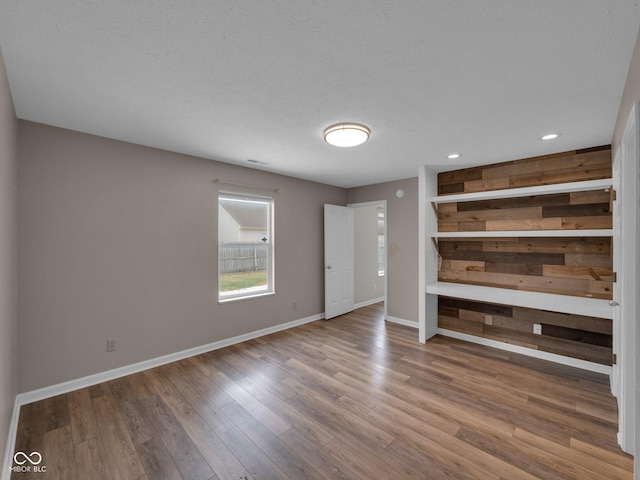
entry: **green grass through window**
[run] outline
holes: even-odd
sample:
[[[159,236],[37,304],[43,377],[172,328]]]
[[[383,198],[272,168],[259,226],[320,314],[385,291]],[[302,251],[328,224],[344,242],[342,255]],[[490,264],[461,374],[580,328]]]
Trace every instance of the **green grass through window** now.
[[[256,271],[251,271],[225,274],[221,274],[219,278],[219,288],[220,292],[227,292],[259,286],[267,286],[267,270],[258,270]]]

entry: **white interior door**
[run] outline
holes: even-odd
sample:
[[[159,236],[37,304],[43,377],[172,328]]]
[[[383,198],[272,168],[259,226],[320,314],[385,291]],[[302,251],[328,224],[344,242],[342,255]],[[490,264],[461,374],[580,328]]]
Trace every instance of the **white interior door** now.
[[[329,319],[352,311],[354,307],[354,257],[353,253],[354,245],[354,221],[353,210],[347,207],[324,204],[324,259],[325,281],[325,319]]]

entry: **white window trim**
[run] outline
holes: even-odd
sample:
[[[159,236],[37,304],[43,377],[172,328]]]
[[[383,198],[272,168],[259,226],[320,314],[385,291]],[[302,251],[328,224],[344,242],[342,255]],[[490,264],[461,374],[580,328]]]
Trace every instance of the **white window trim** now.
[[[225,197],[241,199],[243,198],[254,199],[257,201],[264,201],[269,203],[269,215],[267,232],[270,239],[269,244],[269,255],[267,265],[267,284],[266,289],[260,289],[255,291],[255,293],[251,293],[246,289],[237,290],[235,294],[221,294],[220,289],[220,220],[218,217],[218,239],[217,286],[217,295],[219,304],[227,303],[275,295],[274,260],[275,255],[274,248],[274,198],[270,196],[258,195],[241,192],[218,191],[217,206],[220,209],[220,199]]]

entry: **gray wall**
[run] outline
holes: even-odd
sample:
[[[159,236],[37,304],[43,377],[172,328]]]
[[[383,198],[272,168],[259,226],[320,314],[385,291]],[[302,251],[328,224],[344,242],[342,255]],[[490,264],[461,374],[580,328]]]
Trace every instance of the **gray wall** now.
[[[8,431],[17,389],[17,160],[17,122],[9,89],[2,54],[0,51],[0,458],[5,452]]]
[[[372,201],[387,200],[386,220],[387,224],[387,277],[388,299],[387,312],[388,316],[418,322],[418,178],[407,179],[348,189],[347,203],[358,203]],[[398,188],[405,190],[405,196],[399,200],[395,194]]]
[[[19,391],[27,391],[318,314],[323,313],[323,203],[346,204],[346,193],[343,189],[135,145],[20,120],[19,125],[19,349]],[[214,179],[257,186],[249,192],[266,194],[279,187],[282,193],[274,193],[275,229],[275,295],[225,304],[217,303],[217,189],[233,190],[232,186],[213,184]],[[117,352],[106,353],[106,338],[117,338]]]

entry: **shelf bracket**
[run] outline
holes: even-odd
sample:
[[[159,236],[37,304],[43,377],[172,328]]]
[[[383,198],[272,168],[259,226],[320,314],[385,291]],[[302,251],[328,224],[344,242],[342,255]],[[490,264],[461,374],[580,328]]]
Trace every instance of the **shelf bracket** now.
[[[439,272],[442,268],[442,257],[439,252],[439,246],[438,241],[435,237],[431,237],[431,240],[437,255],[437,268]]]
[[[432,237],[431,236],[431,240],[435,250],[438,255],[440,255],[439,252],[439,246],[438,241],[436,238]]]
[[[436,202],[432,202],[434,201],[430,202],[431,205],[436,218],[437,219],[439,219],[439,214],[438,209],[435,203]]]
[[[613,212],[613,202],[617,201],[617,196],[616,191],[612,186],[609,188],[605,189],[605,193],[606,192],[610,194],[609,208],[609,212]]]

